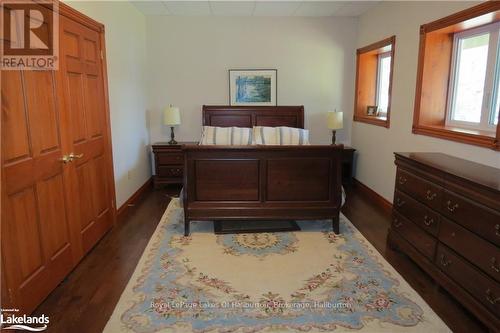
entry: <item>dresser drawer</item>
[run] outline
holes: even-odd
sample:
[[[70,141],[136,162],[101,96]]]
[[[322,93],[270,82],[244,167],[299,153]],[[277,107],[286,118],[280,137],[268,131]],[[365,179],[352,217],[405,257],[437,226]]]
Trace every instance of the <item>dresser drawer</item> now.
[[[439,236],[439,240],[459,254],[481,269],[490,276],[499,282],[500,282],[500,249],[496,246],[474,234],[459,225],[444,218],[441,221]]]
[[[424,205],[413,199],[409,196],[400,191],[395,190],[394,205],[395,209],[405,217],[412,221],[425,230],[433,235],[437,236],[439,228],[440,215],[431,209],[428,208]]]
[[[445,246],[440,244],[438,248],[436,259],[436,263],[441,270],[464,288],[474,297],[488,308],[492,312],[498,317],[500,314],[500,284],[491,279],[475,268],[470,264]]]
[[[437,241],[436,239],[425,232],[412,222],[407,219],[400,214],[393,210],[393,220],[391,225],[391,229],[396,231],[399,234],[417,249],[421,253],[432,261],[434,257]]]
[[[442,188],[435,184],[411,173],[404,170],[398,168],[396,179],[396,188],[397,188],[409,194],[416,199],[437,210],[439,210],[441,206],[442,196]]]
[[[160,165],[179,164],[183,164],[184,162],[183,153],[179,152],[175,152],[170,153],[158,153],[157,156],[157,163]]]
[[[500,245],[500,213],[482,205],[475,203],[468,199],[459,195],[445,190],[442,203],[442,211],[445,216],[457,222],[468,229],[489,240],[497,245]]]
[[[178,178],[183,176],[183,167],[181,166],[159,166],[158,169],[159,173],[157,176],[164,178]]]

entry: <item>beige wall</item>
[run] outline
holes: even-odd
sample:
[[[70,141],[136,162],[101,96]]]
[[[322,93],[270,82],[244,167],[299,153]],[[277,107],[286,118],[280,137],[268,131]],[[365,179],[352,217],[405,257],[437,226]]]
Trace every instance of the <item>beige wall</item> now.
[[[243,17],[173,17],[147,16],[147,37],[149,76],[148,81],[151,134],[152,141],[165,141],[169,136],[169,129],[161,125],[161,109],[170,103],[180,107],[182,114],[182,125],[176,130],[179,140],[199,140],[201,131],[201,105],[206,104],[229,104],[228,69],[247,68],[276,68],[278,72],[278,105],[305,105],[306,115],[306,127],[311,129],[311,142],[316,143],[329,143],[331,139],[330,133],[325,124],[326,112],[335,107],[346,112],[346,129],[338,133],[338,141],[348,141],[353,108],[354,60],[357,18],[295,18]]]
[[[352,129],[352,144],[358,151],[356,173],[356,178],[387,199],[392,202],[395,176],[395,170],[393,152],[416,151],[429,151],[444,152],[451,155],[500,168],[500,153],[492,150],[419,135],[411,134],[412,125],[419,39],[419,25],[429,22],[473,5],[473,3],[459,2],[383,2],[361,16],[358,29],[358,48],[396,34],[395,62],[394,67],[391,112],[391,129],[355,122]]]
[[[75,2],[71,1],[66,3],[83,13],[104,24],[106,33],[106,47],[108,67],[108,80],[114,167],[117,207],[123,204],[151,175],[151,171],[149,155],[149,136],[147,127],[146,106],[146,82],[145,78],[146,48],[146,30],[145,17],[129,2],[121,1],[109,2],[79,1]]]

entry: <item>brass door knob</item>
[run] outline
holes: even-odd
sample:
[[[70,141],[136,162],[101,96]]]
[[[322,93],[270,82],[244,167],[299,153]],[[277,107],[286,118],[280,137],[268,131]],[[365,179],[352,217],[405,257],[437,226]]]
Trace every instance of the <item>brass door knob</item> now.
[[[71,160],[78,159],[82,158],[84,155],[83,153],[79,154],[76,154],[72,152],[72,153],[69,154],[69,157]]]
[[[64,163],[65,164],[66,164],[72,161],[73,160],[71,156],[69,155],[63,155],[62,157],[58,159],[60,161]]]

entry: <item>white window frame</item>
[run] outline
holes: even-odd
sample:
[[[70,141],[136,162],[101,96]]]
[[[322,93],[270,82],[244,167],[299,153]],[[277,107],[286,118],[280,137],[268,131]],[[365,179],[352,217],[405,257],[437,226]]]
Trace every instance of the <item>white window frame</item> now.
[[[496,132],[496,126],[493,121],[493,116],[494,112],[493,107],[495,103],[497,94],[500,93],[498,78],[500,74],[500,65],[498,60],[500,56],[499,51],[499,39],[500,21],[495,23],[459,32],[454,34],[450,79],[446,117],[446,126],[467,129],[480,130],[490,132]],[[471,122],[454,120],[453,117],[457,79],[458,64],[460,56],[459,52],[461,39],[486,33],[487,31],[490,35],[489,40],[487,62],[487,66],[485,78],[480,123],[475,123]]]
[[[375,104],[379,107],[380,94],[381,76],[381,70],[382,66],[381,65],[382,59],[387,58],[391,58],[392,54],[391,50],[383,53],[378,54],[377,65],[376,89],[376,99]],[[387,109],[379,114],[380,117],[387,117]],[[392,61],[394,59],[391,59],[391,63]],[[391,70],[392,65],[389,70]]]

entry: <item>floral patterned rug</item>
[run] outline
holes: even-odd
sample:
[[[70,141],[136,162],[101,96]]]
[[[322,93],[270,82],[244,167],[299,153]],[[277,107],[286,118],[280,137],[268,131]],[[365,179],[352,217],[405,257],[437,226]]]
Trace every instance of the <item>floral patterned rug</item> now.
[[[299,222],[302,232],[223,235],[214,235],[212,224],[205,222],[193,222],[190,237],[183,237],[183,212],[178,199],[172,199],[108,323],[104,332],[298,332],[352,331],[361,332],[451,332],[448,328],[420,297],[365,239],[345,217],[341,217],[341,236],[334,235],[328,221]]]

